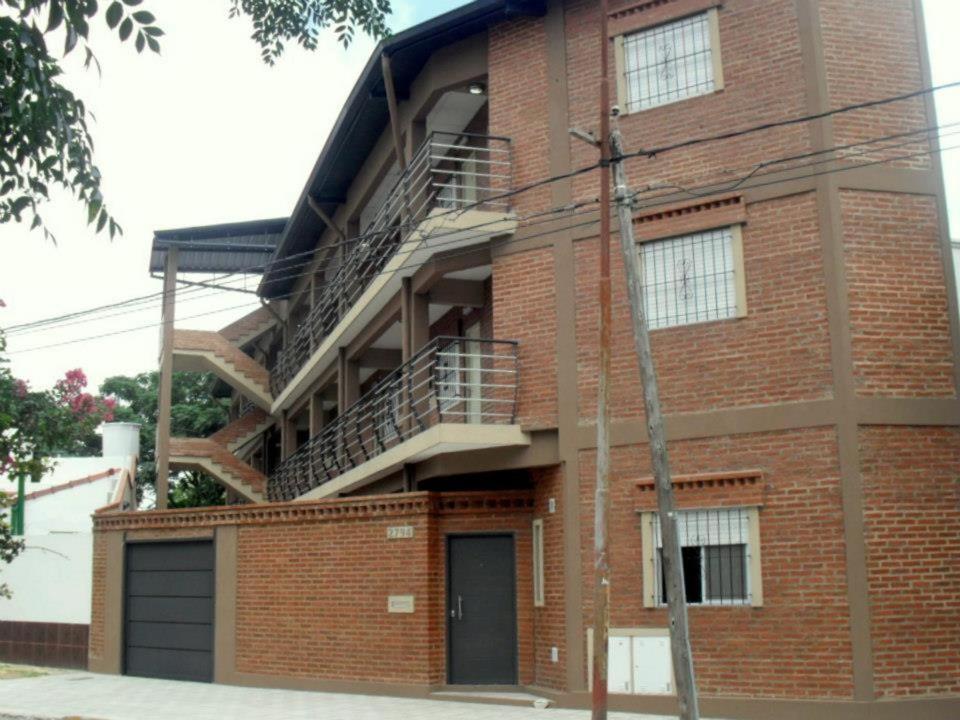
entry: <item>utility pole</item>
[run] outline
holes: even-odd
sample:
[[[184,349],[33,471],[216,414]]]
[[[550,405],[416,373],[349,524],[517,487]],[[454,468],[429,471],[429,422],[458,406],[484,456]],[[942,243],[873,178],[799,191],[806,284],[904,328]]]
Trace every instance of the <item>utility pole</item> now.
[[[609,496],[609,458],[610,454],[609,425],[611,318],[610,217],[609,74],[608,0],[600,0],[600,63],[601,67],[600,102],[600,129],[599,146],[601,154],[600,181],[600,228],[599,235],[600,279],[599,283],[600,337],[597,419],[594,549],[594,597],[592,692],[592,720],[606,720],[607,716],[610,571],[608,554]]]
[[[629,294],[636,351],[638,356],[643,390],[652,468],[655,481],[662,543],[662,561],[664,569],[670,626],[671,650],[681,720],[699,720],[699,709],[690,642],[679,534],[677,525],[670,468],[659,398],[659,393],[643,300],[644,294],[640,262],[632,226],[632,200],[623,163],[623,141],[615,118],[619,110],[613,109],[614,127],[610,137],[616,202],[620,229],[619,234]]]

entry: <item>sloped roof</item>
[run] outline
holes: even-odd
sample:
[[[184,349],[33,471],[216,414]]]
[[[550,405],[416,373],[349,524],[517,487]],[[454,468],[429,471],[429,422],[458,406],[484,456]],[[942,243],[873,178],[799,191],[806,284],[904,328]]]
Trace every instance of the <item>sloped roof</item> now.
[[[260,294],[268,298],[282,296],[289,292],[297,274],[296,260],[284,263],[283,259],[313,250],[324,228],[320,220],[306,203],[310,195],[331,216],[343,201],[356,173],[368,156],[390,120],[380,58],[385,53],[390,56],[395,88],[399,97],[403,97],[432,54],[441,48],[485,30],[492,25],[512,17],[542,15],[546,9],[545,0],[476,0],[381,41],[373,52],[343,107],[280,238],[278,246],[261,280]]]

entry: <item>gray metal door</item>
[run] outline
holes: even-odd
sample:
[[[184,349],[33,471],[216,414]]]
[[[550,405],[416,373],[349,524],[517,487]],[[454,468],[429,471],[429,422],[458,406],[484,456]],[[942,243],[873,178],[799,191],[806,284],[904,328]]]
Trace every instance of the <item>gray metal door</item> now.
[[[137,676],[209,682],[213,680],[214,544],[209,541],[181,542],[129,544],[126,551],[125,650],[125,674]]]
[[[468,685],[495,684],[511,685],[517,683],[517,631],[514,538],[509,535],[473,535],[469,536],[449,536],[448,541],[447,605],[448,627],[448,683]]]

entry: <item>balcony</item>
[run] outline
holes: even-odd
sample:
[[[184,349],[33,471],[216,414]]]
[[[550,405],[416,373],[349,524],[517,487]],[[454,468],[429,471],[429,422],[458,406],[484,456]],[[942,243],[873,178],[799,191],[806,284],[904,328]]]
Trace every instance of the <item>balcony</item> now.
[[[529,445],[530,439],[515,423],[518,378],[517,342],[511,341],[449,337],[434,338],[412,358],[386,376],[349,409],[290,456],[272,473],[267,488],[268,499],[275,501],[333,496],[352,490],[400,469],[403,465],[446,453],[468,450]]]
[[[357,238],[347,240],[348,253],[280,354],[270,374],[272,396],[279,398],[331,336],[355,319],[357,307],[373,311],[376,302],[385,302],[388,295],[397,291],[401,271],[408,275],[434,253],[485,242],[495,236],[512,233],[516,226],[508,201],[499,196],[510,189],[512,164],[510,142],[507,138],[461,133],[432,133],[423,143],[386,198],[381,208]]]

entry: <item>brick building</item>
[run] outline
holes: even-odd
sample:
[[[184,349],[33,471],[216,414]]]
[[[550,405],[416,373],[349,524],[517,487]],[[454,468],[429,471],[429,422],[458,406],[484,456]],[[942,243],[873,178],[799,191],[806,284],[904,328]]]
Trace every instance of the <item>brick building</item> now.
[[[534,687],[571,706],[588,703],[597,360],[597,181],[595,149],[569,135],[568,128],[596,129],[599,3],[585,0],[477,1],[383,41],[372,55],[288,219],[157,232],[151,264],[173,289],[178,273],[263,269],[259,290],[265,307],[216,334],[174,329],[174,294],[167,294],[161,370],[213,370],[236,390],[235,422],[210,439],[173,439],[163,430],[170,399],[161,391],[160,482],[172,468],[201,468],[229,488],[228,508],[97,514],[89,666],[95,670],[292,687],[425,694],[439,687],[481,684]],[[960,346],[956,291],[930,96],[921,96],[630,159],[626,169],[637,192],[634,219],[678,500],[696,671],[706,713],[725,717],[950,718],[960,715]],[[638,0],[610,4],[611,68],[627,150],[649,149],[904,94],[930,85],[919,0]],[[642,402],[621,267],[614,258],[611,703],[622,709],[670,711],[674,705]]]

